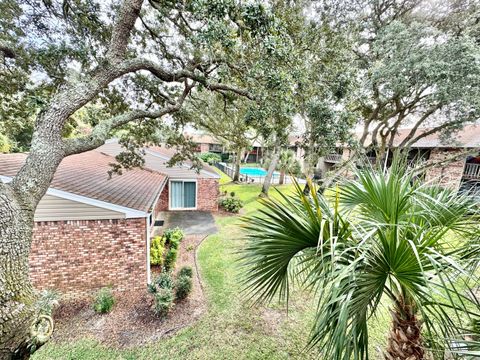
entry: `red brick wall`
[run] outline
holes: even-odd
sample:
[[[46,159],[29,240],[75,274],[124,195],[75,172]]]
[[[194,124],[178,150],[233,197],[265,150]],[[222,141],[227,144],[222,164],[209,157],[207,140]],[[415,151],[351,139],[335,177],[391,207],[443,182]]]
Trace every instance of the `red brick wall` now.
[[[203,178],[199,178],[197,181],[197,210],[202,211],[218,211],[219,187],[218,179]],[[169,199],[168,195],[169,191],[169,184],[167,183],[164,188],[161,194],[156,208],[159,211],[168,211],[169,205]]]
[[[119,291],[145,289],[147,280],[145,218],[137,219],[101,220],[69,221],[35,222],[30,260],[30,276],[35,287],[39,289],[56,289],[66,296],[87,295],[104,286],[110,286]]]
[[[159,211],[168,211],[169,203],[169,183],[168,181],[165,185],[163,190],[161,194],[157,203],[156,208],[157,214],[158,212]]]
[[[206,211],[218,211],[219,186],[218,179],[198,179],[197,182],[198,191],[197,192],[198,196],[197,203],[197,210]]]
[[[426,174],[426,180],[431,181],[438,182],[443,185],[454,189],[458,189],[462,178],[466,159],[462,155],[459,159],[442,166],[434,166],[429,169]],[[461,152],[461,149],[433,149],[430,155],[429,162],[438,162],[452,157]]]

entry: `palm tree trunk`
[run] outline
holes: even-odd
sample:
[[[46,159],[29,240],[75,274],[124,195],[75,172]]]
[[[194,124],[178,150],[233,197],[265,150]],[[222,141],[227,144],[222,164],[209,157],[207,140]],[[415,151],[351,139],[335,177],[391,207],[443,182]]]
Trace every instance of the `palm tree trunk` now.
[[[417,318],[414,305],[410,305],[403,301],[399,301],[393,310],[391,310],[392,320],[392,327],[388,338],[387,347],[384,355],[386,360],[423,360],[425,355],[424,348],[422,344],[421,329],[421,324]]]
[[[284,183],[285,176],[285,172],[283,171],[281,171],[280,174],[279,181],[279,185],[283,185]]]

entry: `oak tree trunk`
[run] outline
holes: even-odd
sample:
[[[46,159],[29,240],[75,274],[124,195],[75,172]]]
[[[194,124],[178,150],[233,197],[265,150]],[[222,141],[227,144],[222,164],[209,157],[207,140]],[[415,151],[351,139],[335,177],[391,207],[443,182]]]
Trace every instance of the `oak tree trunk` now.
[[[279,156],[279,148],[276,146],[273,151],[272,158],[266,175],[264,181],[260,195],[261,197],[268,196],[269,187],[270,187],[273,174],[278,162]]]
[[[390,331],[386,350],[384,354],[386,360],[423,360],[425,355],[421,334],[421,324],[417,317],[413,306],[402,301],[391,311],[392,319],[392,327]]]
[[[235,170],[233,180],[234,181],[238,182],[240,179],[240,169],[241,165],[242,149],[238,149],[235,156]]]
[[[28,347],[33,341],[30,331],[31,327],[36,321],[36,312],[35,305],[36,297],[29,279],[28,260],[32,236],[33,220],[33,213],[28,205],[19,200],[10,186],[0,183],[0,355],[1,359],[27,358],[30,352]]]

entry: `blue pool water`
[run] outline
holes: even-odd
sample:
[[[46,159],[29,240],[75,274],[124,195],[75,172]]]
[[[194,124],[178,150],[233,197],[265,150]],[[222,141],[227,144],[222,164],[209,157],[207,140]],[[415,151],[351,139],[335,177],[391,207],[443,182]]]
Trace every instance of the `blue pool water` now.
[[[241,167],[240,169],[240,173],[245,175],[252,176],[266,176],[267,172],[266,170],[262,168],[248,167]],[[278,173],[278,172],[274,172],[274,176],[280,175]]]

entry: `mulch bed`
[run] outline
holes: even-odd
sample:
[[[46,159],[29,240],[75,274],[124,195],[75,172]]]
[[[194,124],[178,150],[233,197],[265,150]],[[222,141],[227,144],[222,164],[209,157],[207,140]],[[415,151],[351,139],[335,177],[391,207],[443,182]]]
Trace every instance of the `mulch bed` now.
[[[98,314],[93,311],[91,301],[72,301],[63,303],[55,310],[54,317],[56,328],[52,340],[58,342],[69,342],[84,338],[92,338],[105,345],[123,348],[136,346],[148,343],[172,334],[196,321],[206,309],[205,297],[196,264],[195,255],[198,246],[204,238],[204,236],[189,235],[181,242],[179,255],[176,265],[176,270],[185,265],[191,266],[194,270],[192,291],[186,299],[180,302],[176,302],[175,306],[166,318],[156,317],[152,309],[153,297],[145,291],[138,292],[118,293],[116,297],[117,301],[112,311],[107,314]]]

